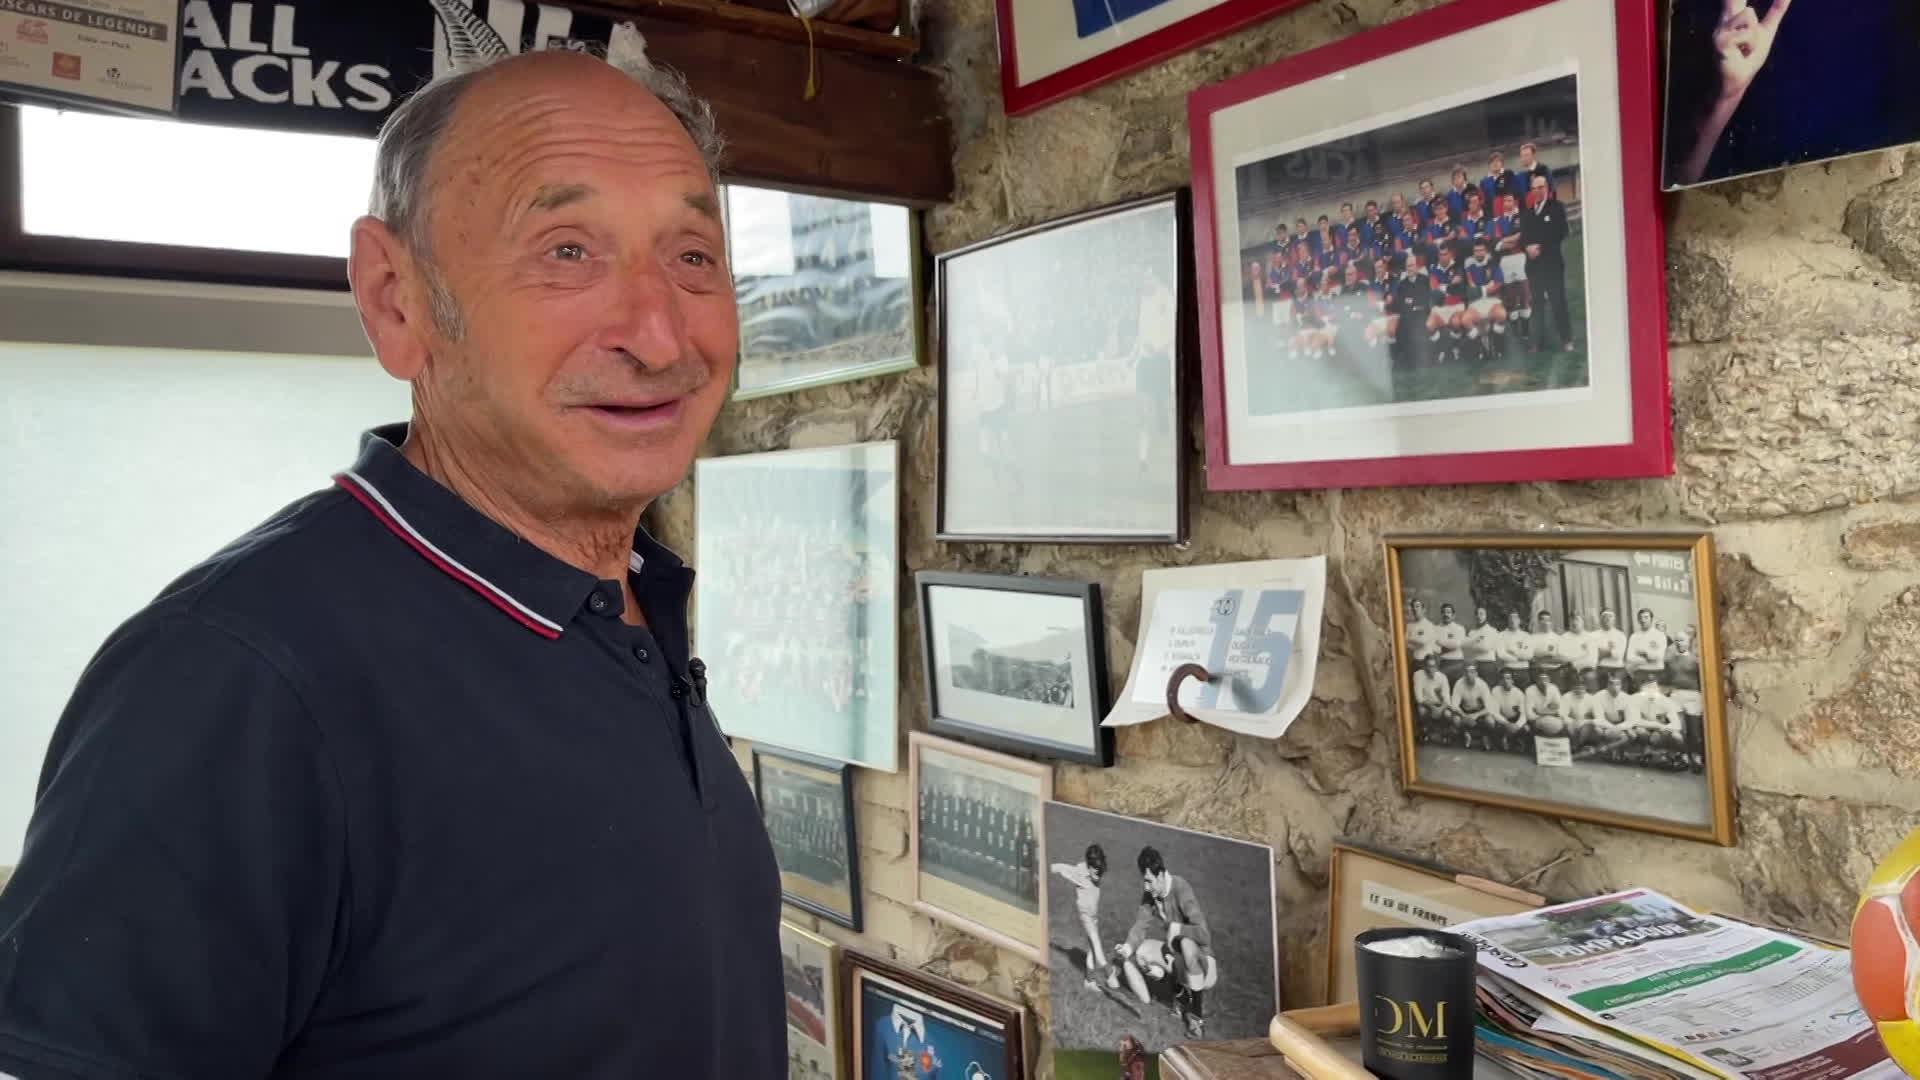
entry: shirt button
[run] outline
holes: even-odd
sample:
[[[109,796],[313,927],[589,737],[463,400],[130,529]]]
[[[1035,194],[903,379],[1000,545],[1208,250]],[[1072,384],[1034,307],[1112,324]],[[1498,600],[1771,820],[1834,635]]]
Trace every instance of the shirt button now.
[[[650,659],[650,652],[644,646],[636,646],[633,651],[635,658],[641,663],[648,663]]]
[[[590,610],[596,613],[602,613],[608,608],[608,601],[604,594],[597,591],[591,594],[588,603]]]

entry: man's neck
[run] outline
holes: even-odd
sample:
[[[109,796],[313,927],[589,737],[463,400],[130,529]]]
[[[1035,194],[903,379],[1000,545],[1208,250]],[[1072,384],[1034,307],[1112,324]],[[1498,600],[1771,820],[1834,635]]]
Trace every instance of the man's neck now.
[[[475,455],[463,454],[416,420],[400,450],[410,463],[502,527],[563,562],[603,580],[619,581],[627,591],[629,615],[636,610],[627,580],[630,552],[644,506],[630,509],[611,508],[599,513],[568,513],[562,505],[544,505],[515,491],[511,484],[482,479],[488,474]]]

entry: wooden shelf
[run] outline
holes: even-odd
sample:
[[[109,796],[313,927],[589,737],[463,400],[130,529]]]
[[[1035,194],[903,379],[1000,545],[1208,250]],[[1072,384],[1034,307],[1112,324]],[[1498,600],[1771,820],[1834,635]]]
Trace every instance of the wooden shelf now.
[[[808,28],[798,18],[723,0],[598,0],[599,6],[617,8],[646,16],[805,45],[809,42]],[[811,22],[812,44],[817,48],[844,51],[897,60],[909,59],[919,51],[918,37],[876,31],[815,20]]]

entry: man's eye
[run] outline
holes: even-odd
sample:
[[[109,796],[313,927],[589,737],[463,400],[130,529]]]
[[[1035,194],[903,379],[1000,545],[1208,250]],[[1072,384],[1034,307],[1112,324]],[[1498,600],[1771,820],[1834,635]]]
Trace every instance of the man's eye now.
[[[716,265],[715,260],[704,252],[696,251],[688,251],[681,255],[681,260],[689,265],[703,268]]]
[[[554,257],[563,261],[581,261],[587,257],[587,252],[583,245],[576,243],[569,243],[559,245],[552,249],[551,253]]]

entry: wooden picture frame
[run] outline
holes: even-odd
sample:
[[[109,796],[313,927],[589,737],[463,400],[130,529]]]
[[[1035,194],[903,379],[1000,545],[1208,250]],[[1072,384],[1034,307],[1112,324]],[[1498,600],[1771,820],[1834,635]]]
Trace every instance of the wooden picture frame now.
[[[741,344],[731,400],[742,401],[914,370],[923,363],[925,263],[919,213],[906,206],[865,200],[789,192],[731,183],[722,185],[721,198],[727,212],[729,257],[740,314]],[[854,291],[855,325],[845,325],[826,313],[831,307],[820,294],[836,289]],[[761,231],[785,220],[785,238],[763,244]],[[744,204],[764,212],[743,219],[737,209]],[[777,249],[787,253],[784,267],[766,256]],[[876,308],[893,314],[879,321],[872,314]],[[780,302],[798,292],[802,298],[797,304]],[[866,247],[859,246],[864,215]]]
[[[826,1080],[846,1080],[845,1003],[842,994],[841,948],[836,942],[783,919],[780,929],[786,988],[786,1015],[790,1059],[813,1064],[823,1055],[827,1062],[820,1069]],[[820,959],[819,1003],[809,1000],[805,990],[810,980],[809,959]]]
[[[1725,707],[1715,589],[1715,550],[1711,533],[1551,533],[1390,536],[1385,541],[1403,779],[1407,791],[1731,846],[1736,840],[1735,778]],[[1524,678],[1531,684],[1517,699],[1509,691]],[[1471,611],[1471,625],[1456,616]]]
[[[1042,62],[1041,53],[1066,44],[1065,34],[1021,33],[1019,12],[1046,14],[1077,9],[1058,3],[1035,4],[1022,0],[996,0],[996,22],[1001,62],[1001,79],[1006,114],[1014,117],[1114,80],[1306,3],[1308,0],[1158,0],[1117,5],[1128,13],[1102,29],[1075,27],[1074,38],[1081,40],[1106,34],[1109,40],[1094,45],[1091,54],[1078,59],[1058,58]],[[1150,21],[1153,28],[1119,33],[1121,23]],[[1104,12],[1110,20],[1117,14],[1109,7]]]
[[[851,1076],[858,1080],[882,1074],[874,1066],[884,1067],[895,1054],[915,1059],[922,1050],[933,1050],[937,1059],[958,1071],[970,1061],[976,1061],[996,1080],[1028,1080],[1027,1009],[926,974],[850,948],[842,953],[846,1009],[849,1019]],[[897,1007],[919,1016],[919,1026],[895,1027],[891,1013]],[[889,1015],[868,1015],[869,1005],[886,1007]]]
[[[1194,324],[1188,194],[1182,189],[1085,211],[947,252],[936,261],[938,436],[936,475],[936,539],[948,542],[1159,544],[1184,542],[1188,530],[1187,455],[1182,437]],[[1055,271],[1055,267],[1101,266],[1101,301],[1119,306],[1105,318],[1088,301],[1082,284]],[[1106,510],[1119,497],[1138,501],[1122,509]],[[1045,323],[1056,352],[1033,323]]]
[[[1665,312],[1665,261],[1658,183],[1654,7],[1641,0],[1458,0],[1197,91],[1189,98],[1208,486],[1210,491],[1513,482],[1670,475],[1673,465]],[[1472,220],[1452,222],[1454,204]]]
[[[909,861],[914,873],[913,904],[918,911],[1046,966],[1048,868],[1041,813],[1054,794],[1052,767],[915,731],[909,739],[910,808]]]
[[[779,864],[783,903],[858,933],[863,925],[856,818],[850,765],[814,756],[753,746],[751,753],[754,793]],[[842,821],[823,823],[841,841],[838,853],[818,835],[822,813],[837,809]],[[844,861],[844,883],[827,879],[814,864],[831,865],[836,855]],[[769,779],[783,782],[792,797],[769,804]],[[838,792],[823,792],[819,788],[837,784]],[[798,850],[804,842],[813,850]]]
[[[1102,726],[1111,698],[1098,582],[923,570],[916,575],[930,733],[1013,753],[1047,757],[1105,767],[1112,765],[1114,731]],[[963,636],[978,640],[976,666],[985,669],[964,677],[954,639]],[[1029,668],[1042,663],[1061,669],[1062,677],[1037,686]],[[1062,619],[1078,619],[1077,629],[1061,630]],[[988,597],[1007,597],[999,611]],[[947,611],[950,604],[967,604],[967,611]]]
[[[1328,947],[1325,1002],[1332,1005],[1357,999],[1354,969],[1354,937],[1364,930],[1396,926],[1442,928],[1476,918],[1516,914],[1549,904],[1544,896],[1449,870],[1442,866],[1346,842],[1337,842],[1332,846],[1329,865]]]

